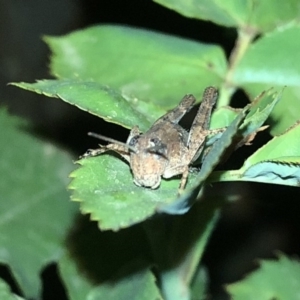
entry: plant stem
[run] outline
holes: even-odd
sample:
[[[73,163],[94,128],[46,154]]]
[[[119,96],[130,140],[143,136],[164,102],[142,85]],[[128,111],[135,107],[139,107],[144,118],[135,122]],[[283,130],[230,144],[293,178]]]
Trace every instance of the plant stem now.
[[[231,53],[229,60],[229,67],[223,84],[220,89],[220,94],[217,106],[218,107],[229,105],[231,96],[235,92],[236,88],[233,82],[232,83],[235,70],[237,66],[246,52],[253,40],[257,34],[255,29],[248,27],[238,29],[238,36],[234,48]]]
[[[204,250],[218,219],[220,209],[224,203],[224,200],[207,198],[197,202],[192,209],[187,214],[180,216],[174,216],[162,215],[152,220],[145,222],[144,227],[151,249],[152,255],[158,270],[160,286],[162,294],[165,300],[191,300],[191,283],[199,266],[200,261]]]

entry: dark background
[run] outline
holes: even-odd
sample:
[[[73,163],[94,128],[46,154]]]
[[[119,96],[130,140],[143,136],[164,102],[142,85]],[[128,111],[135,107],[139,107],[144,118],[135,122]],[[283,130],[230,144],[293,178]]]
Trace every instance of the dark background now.
[[[228,57],[233,47],[236,36],[235,30],[221,27],[210,23],[185,18],[149,0],[25,0],[0,0],[0,104],[6,106],[11,113],[24,117],[32,121],[32,132],[42,138],[50,140],[74,153],[74,158],[98,144],[86,135],[87,131],[102,132],[110,132],[112,137],[122,140],[126,139],[128,131],[117,126],[109,124],[56,99],[48,98],[7,85],[8,82],[17,82],[21,81],[32,82],[37,79],[50,78],[48,67],[50,52],[41,38],[45,35],[60,35],[96,24],[112,23],[129,25],[163,32],[197,40],[207,43],[214,43],[222,45]],[[243,196],[240,201],[229,204],[225,209],[204,255],[204,263],[207,267],[211,280],[210,293],[212,299],[227,299],[221,289],[223,284],[237,280],[257,266],[257,258],[274,258],[275,251],[279,250],[287,254],[299,254],[299,189],[280,186],[240,183],[232,184],[219,184],[217,188],[219,193],[233,191]],[[56,267],[52,264],[43,272],[44,288],[44,299],[65,299],[64,292],[56,273]],[[248,155],[270,138],[267,134],[263,134],[254,145],[238,152],[234,159],[229,161],[229,166],[238,167]],[[13,285],[13,280],[5,268],[1,271]],[[235,98],[242,97],[243,105],[245,101],[243,93],[238,93]]]

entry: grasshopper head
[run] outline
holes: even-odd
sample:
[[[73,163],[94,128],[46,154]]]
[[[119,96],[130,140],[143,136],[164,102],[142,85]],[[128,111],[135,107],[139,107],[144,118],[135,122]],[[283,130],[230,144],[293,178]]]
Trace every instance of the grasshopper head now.
[[[152,189],[158,188],[161,182],[161,177],[165,170],[167,164],[167,160],[164,153],[165,149],[164,145],[161,145],[159,140],[156,138],[150,139],[146,136],[141,135],[133,137],[129,142],[129,145],[135,150],[130,153],[130,164],[131,168],[134,178],[134,183],[139,186],[149,187]]]

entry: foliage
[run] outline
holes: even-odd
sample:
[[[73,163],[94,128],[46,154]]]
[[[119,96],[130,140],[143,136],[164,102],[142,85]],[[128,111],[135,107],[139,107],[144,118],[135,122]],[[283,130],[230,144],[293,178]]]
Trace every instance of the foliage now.
[[[71,225],[76,211],[76,206],[68,201],[68,194],[65,187],[68,182],[68,174],[73,168],[69,155],[49,144],[31,136],[27,133],[25,124],[18,119],[9,116],[3,108],[0,112],[0,126],[2,130],[0,145],[1,160],[0,165],[2,177],[0,184],[1,197],[0,248],[0,261],[8,265],[19,286],[26,296],[37,298],[41,291],[41,285],[39,275],[42,269],[50,263],[58,260],[64,250],[64,240]]]
[[[228,27],[235,27],[238,34],[235,46],[227,62],[223,49],[217,45],[211,45],[141,29],[109,25],[95,26],[60,37],[49,37],[45,39],[52,51],[50,69],[56,79],[38,81],[34,83],[15,83],[16,86],[47,96],[58,98],[107,121],[129,128],[137,124],[145,132],[160,115],[175,107],[185,93],[193,93],[199,100],[205,87],[211,85],[218,87],[220,93],[217,110],[212,115],[211,128],[228,127],[222,135],[208,138],[206,151],[202,158],[200,171],[190,174],[187,188],[181,196],[176,195],[179,179],[164,180],[158,190],[151,190],[135,186],[128,165],[117,156],[109,152],[97,157],[79,160],[77,169],[70,174],[72,180],[69,186],[72,200],[79,202],[82,213],[90,215],[92,220],[97,221],[100,230],[124,231],[134,228],[136,224],[143,227],[147,240],[147,251],[151,252],[152,262],[144,258],[123,262],[123,267],[107,280],[91,280],[79,266],[77,256],[70,249],[70,245],[63,243],[75,213],[74,205],[68,202],[65,188],[67,175],[71,169],[70,158],[61,151],[20,131],[18,122],[3,110],[0,115],[0,127],[8,129],[1,137],[1,173],[8,177],[0,183],[2,212],[0,261],[8,265],[25,296],[38,298],[41,289],[38,277],[40,270],[50,262],[58,262],[60,275],[70,299],[173,299],[204,299],[209,277],[199,263],[223,206],[230,198],[230,194],[212,199],[202,197],[208,182],[250,181],[285,185],[298,187],[300,174],[299,132],[299,73],[300,37],[298,0],[289,0],[283,3],[278,0],[253,1],[155,0],[159,3],[187,17],[206,20]],[[252,292],[260,282],[262,289],[275,292],[260,295],[262,300],[274,297],[285,299],[299,292],[296,285],[282,281],[283,288],[277,294],[275,285],[269,285],[274,274],[291,273],[296,278],[299,266],[282,255],[277,263],[263,263],[261,269],[243,281],[228,286],[227,291],[237,299],[252,298]],[[245,160],[243,166],[237,170],[214,171],[215,166],[238,146],[251,142],[267,119],[273,136],[271,140]],[[240,111],[227,108],[233,95],[239,88],[249,95],[250,104]],[[4,283],[0,292],[9,293]],[[13,140],[12,144],[4,143],[8,136]],[[114,233],[115,240],[120,235]]]
[[[239,282],[234,283],[227,286],[227,289],[234,298],[235,299],[273,299],[298,299],[300,290],[298,280],[300,273],[300,265],[298,261],[290,259],[280,254],[279,261],[263,260],[260,263],[260,268]],[[288,276],[288,280],[282,280],[287,276]]]

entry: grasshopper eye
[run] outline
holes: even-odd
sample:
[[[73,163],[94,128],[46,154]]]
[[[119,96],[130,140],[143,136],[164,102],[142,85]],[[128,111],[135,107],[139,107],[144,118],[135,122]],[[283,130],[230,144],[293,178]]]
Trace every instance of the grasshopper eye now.
[[[161,142],[159,138],[151,138],[150,141],[152,147],[156,147],[162,144],[161,143]]]
[[[136,145],[137,142],[140,137],[140,135],[135,135],[137,136],[133,136],[130,140],[128,144],[128,145],[132,147]]]
[[[150,140],[151,148],[150,146],[147,150],[148,152],[157,154],[161,156],[166,157],[166,152],[167,148],[165,144],[163,144],[159,138],[151,138]]]

